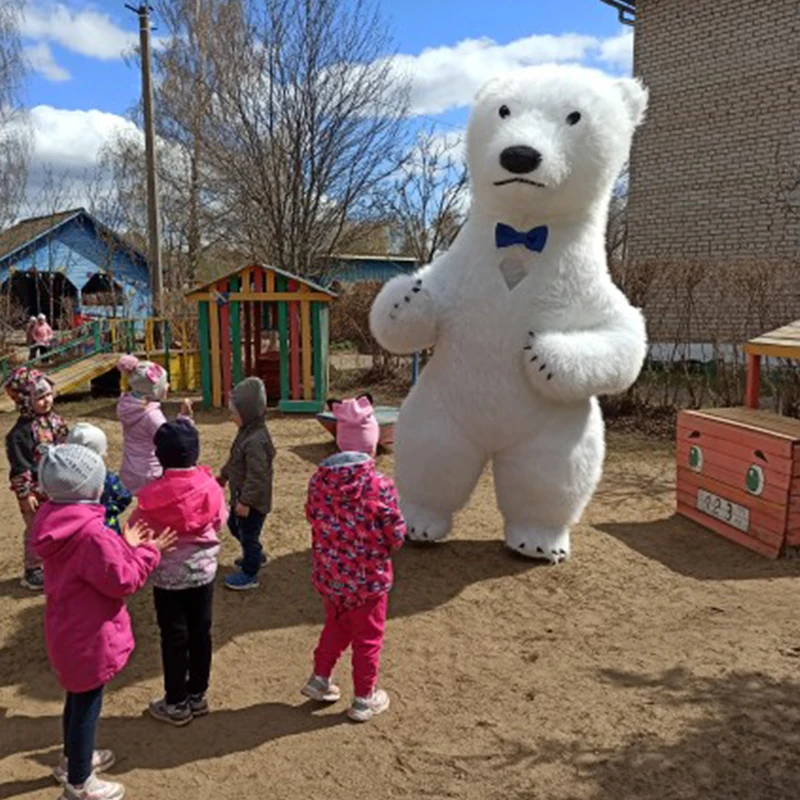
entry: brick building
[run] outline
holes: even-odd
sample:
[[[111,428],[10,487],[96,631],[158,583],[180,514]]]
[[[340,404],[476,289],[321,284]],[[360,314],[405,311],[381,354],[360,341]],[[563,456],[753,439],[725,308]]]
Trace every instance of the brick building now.
[[[800,2],[792,0],[602,0],[618,9],[622,22],[634,23],[634,72],[651,90],[647,121],[636,135],[630,168],[626,260],[622,272],[626,290],[645,307],[652,341],[707,342],[736,341],[800,317]]]

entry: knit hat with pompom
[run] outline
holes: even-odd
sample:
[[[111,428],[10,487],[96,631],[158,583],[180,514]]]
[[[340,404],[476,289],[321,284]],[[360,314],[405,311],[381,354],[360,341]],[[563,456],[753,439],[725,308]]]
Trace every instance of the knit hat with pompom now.
[[[117,366],[120,372],[127,374],[130,386],[134,393],[147,400],[162,400],[166,394],[167,384],[167,374],[165,369],[158,364],[150,361],[141,361],[133,355],[126,355],[119,359]]]

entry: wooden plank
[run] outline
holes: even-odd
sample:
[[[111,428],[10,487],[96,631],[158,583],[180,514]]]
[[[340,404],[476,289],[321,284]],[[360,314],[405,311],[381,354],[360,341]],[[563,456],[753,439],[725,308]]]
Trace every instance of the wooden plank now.
[[[778,504],[762,499],[718,481],[708,476],[699,475],[679,466],[677,480],[677,490],[696,494],[696,490],[700,488],[748,508],[752,517],[760,525],[767,529],[779,532],[784,531],[788,514],[787,506]]]
[[[778,342],[766,342],[757,344],[751,343],[746,344],[744,348],[748,358],[769,357],[773,358],[796,359],[800,358],[800,343]]]
[[[778,494],[775,502],[784,503],[788,502],[790,488],[792,481],[792,476],[773,469],[770,464],[753,457],[747,460],[742,460],[713,450],[702,445],[701,449],[703,461],[701,474],[708,474],[716,477],[720,480],[737,488],[746,489],[746,475],[751,465],[757,465],[763,469],[765,482],[765,493],[769,488]],[[677,461],[680,466],[690,468],[689,460],[690,449],[693,445],[683,442],[676,449]],[[767,498],[767,493],[760,495]]]
[[[313,400],[309,401],[301,400],[281,400],[278,405],[279,412],[288,413],[316,414],[322,411],[325,405],[323,401]]]
[[[682,503],[678,503],[677,509],[678,513],[734,542],[773,560],[779,558],[781,548],[766,543],[754,537],[749,536],[737,529],[731,527],[720,521],[710,517],[695,509]]]
[[[324,381],[323,347],[321,334],[320,303],[312,302],[311,308],[312,347],[313,357],[314,385],[314,400],[323,401],[326,399],[323,393]]]
[[[219,324],[219,315],[216,301],[209,303],[210,358],[211,366],[211,379],[212,401],[214,407],[222,407],[222,395]]]
[[[290,371],[290,394],[292,400],[301,400],[300,371],[300,352],[299,317],[299,304],[291,301],[288,305],[290,341],[289,355]],[[288,288],[291,293],[296,292],[297,285],[295,281],[289,281]]]
[[[235,301],[230,303],[230,329],[232,356],[232,382],[233,386],[237,385],[243,379],[242,368],[242,351],[241,330],[240,303]],[[231,278],[231,290],[237,290],[239,287],[238,278]]]
[[[703,433],[700,437],[690,437],[691,430],[684,428],[679,428],[676,444],[676,452],[685,453],[692,446],[699,446],[704,454],[708,451],[713,451],[743,462],[762,463],[762,459],[756,455],[756,450],[737,443],[735,435],[731,440]],[[784,475],[791,476],[797,464],[789,458],[760,451],[765,457],[770,468],[776,472]]]
[[[758,409],[759,405],[760,393],[761,366],[760,362],[761,356],[750,352],[747,356],[746,386],[745,393],[745,405],[751,409]]]
[[[253,359],[252,322],[252,312],[253,304],[249,303],[243,303],[242,306],[245,323],[245,339],[244,343],[245,349],[245,371],[248,376],[253,375]]]
[[[288,332],[288,304],[284,302],[280,302],[277,306],[280,349],[280,393],[281,401],[287,401],[290,399],[289,362],[289,350],[290,346]],[[283,277],[278,275],[278,289],[281,290],[285,288],[287,280]]]
[[[680,415],[688,418],[703,419],[731,424],[744,428],[753,430],[776,437],[789,439],[795,442],[800,442],[800,420],[782,416],[768,411],[748,409],[744,407],[728,407],[724,408],[680,412]]]
[[[255,356],[256,362],[260,361],[262,350],[263,307],[262,302],[256,301],[251,304],[253,316],[253,334],[255,346]],[[254,277],[254,284],[257,291],[263,289],[266,278],[264,270],[259,270]]]
[[[312,376],[312,362],[313,352],[312,348],[310,303],[307,301],[300,302],[300,327],[302,347],[301,357],[302,359],[302,383],[303,399],[307,401],[314,399]]]
[[[241,271],[240,275],[241,283],[237,290],[243,293],[248,293],[252,291],[252,282],[253,272],[252,268],[246,268]]]
[[[778,531],[765,527],[754,520],[751,513],[749,523],[749,527],[745,534],[752,536],[766,543],[778,547],[782,544],[785,537],[785,530]],[[696,507],[696,493],[690,493],[683,491],[678,491],[676,495],[677,502],[685,505],[696,510],[704,518],[717,519],[706,514]]]
[[[745,426],[735,421],[698,416],[692,417],[681,412],[678,419],[678,428],[679,436],[688,438],[690,440],[701,439],[705,434],[726,440],[736,442],[743,446],[769,453],[788,459],[792,458],[795,439],[791,436],[781,432],[752,426]]]
[[[272,292],[268,291],[244,292],[232,292],[228,298],[229,301],[256,301],[269,302],[297,300],[300,292],[282,292],[278,291]],[[302,299],[314,300],[329,303],[333,298],[329,295],[319,292],[307,292]],[[196,301],[210,300],[214,298],[214,294],[206,292],[190,295],[188,299]],[[272,273],[267,272],[267,278]]]
[[[275,273],[271,270],[266,269],[265,272],[266,281],[265,285],[263,289],[266,293],[271,294],[275,293]]]
[[[230,303],[225,302],[219,307],[220,327],[220,349],[222,384],[222,404],[226,404],[229,398],[232,387],[232,367]],[[227,292],[229,287],[225,286],[222,291]]]
[[[319,309],[320,327],[320,356],[322,379],[322,384],[319,393],[319,399],[323,401],[327,400],[330,383],[329,362],[329,306],[325,304],[317,304]]]

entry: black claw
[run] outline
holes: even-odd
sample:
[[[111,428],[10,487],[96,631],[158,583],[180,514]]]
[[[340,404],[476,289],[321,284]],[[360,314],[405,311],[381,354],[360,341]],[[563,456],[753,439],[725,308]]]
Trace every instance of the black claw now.
[[[547,378],[548,381],[552,379],[552,373],[548,373]]]
[[[428,539],[428,533],[427,531],[423,533],[423,537],[426,539]]]
[[[528,345],[523,348],[525,350],[530,350],[532,349],[532,345]]]
[[[563,555],[566,555],[566,551],[562,549],[559,549],[559,553]]]
[[[414,293],[416,293],[420,291],[420,287],[416,286],[412,289],[413,294]]]
[[[415,283],[417,286],[421,286],[422,285],[422,281],[421,279],[417,279],[415,282]]]
[[[533,331],[529,331],[529,336],[534,337],[535,337],[535,333]]]
[[[519,549],[525,549],[525,544],[524,542],[519,545]]]
[[[534,355],[531,359],[531,363],[536,361],[538,359],[538,355]]]
[[[412,534],[415,534],[416,532],[416,530],[414,526],[411,526],[410,530]]]
[[[536,550],[537,550],[538,553],[542,553],[544,552],[542,548],[537,546]]]
[[[405,302],[410,302],[410,298],[407,296],[405,296],[404,299]]]
[[[543,371],[546,367],[546,364],[544,363],[540,366],[539,371]]]
[[[396,309],[400,308],[399,307],[399,304],[397,303],[395,303],[393,307]]]

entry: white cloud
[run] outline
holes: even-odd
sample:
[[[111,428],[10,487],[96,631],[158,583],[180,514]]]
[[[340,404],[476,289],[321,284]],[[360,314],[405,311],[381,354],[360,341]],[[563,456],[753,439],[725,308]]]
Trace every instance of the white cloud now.
[[[574,34],[550,35],[534,35],[502,44],[488,38],[463,40],[455,45],[424,49],[419,55],[400,54],[390,59],[397,72],[411,80],[411,113],[415,115],[438,114],[451,109],[469,106],[477,89],[491,77],[515,68],[548,63],[585,63],[598,62],[618,70],[630,65],[632,54],[632,33],[625,33],[608,39]]]
[[[25,48],[25,55],[29,65],[32,70],[41,74],[48,80],[55,82],[69,81],[71,77],[68,71],[56,63],[49,45],[45,42],[40,42]]]
[[[32,158],[34,165],[52,164],[55,169],[75,172],[93,167],[103,146],[118,132],[138,132],[137,128],[133,122],[114,114],[96,110],[67,110],[45,105],[40,105],[31,109],[30,116],[34,137]]]
[[[90,9],[77,11],[62,3],[28,2],[25,6],[21,29],[23,36],[29,40],[54,42],[73,52],[102,60],[117,60],[126,52],[138,45],[138,33],[121,29],[109,16]]]
[[[617,36],[601,41],[600,45],[598,59],[609,66],[624,70],[630,73],[633,59],[633,48],[634,34],[630,31],[625,31]]]

